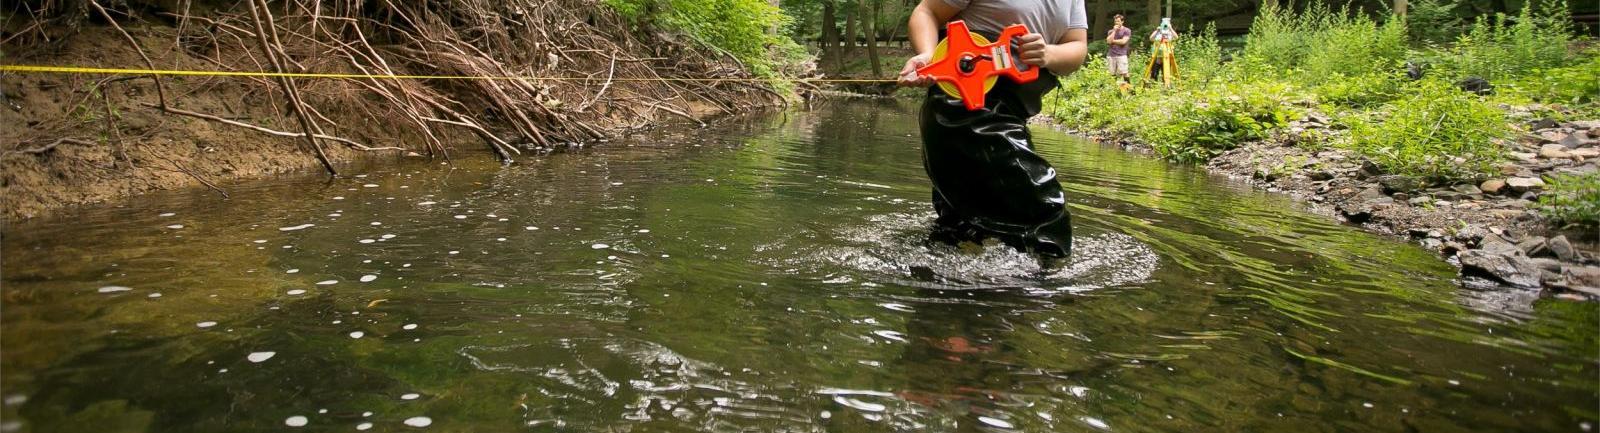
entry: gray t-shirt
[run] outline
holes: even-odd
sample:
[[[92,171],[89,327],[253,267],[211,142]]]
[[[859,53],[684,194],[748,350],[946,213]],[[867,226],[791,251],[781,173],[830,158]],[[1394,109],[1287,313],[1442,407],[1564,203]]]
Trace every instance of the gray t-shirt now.
[[[1088,25],[1083,0],[944,0],[948,5],[962,10],[951,20],[965,20],[970,30],[991,35],[997,34],[1008,26],[1020,23],[1026,25],[1030,32],[1045,35],[1047,43],[1057,43],[1064,37],[1068,29],[1087,29]]]

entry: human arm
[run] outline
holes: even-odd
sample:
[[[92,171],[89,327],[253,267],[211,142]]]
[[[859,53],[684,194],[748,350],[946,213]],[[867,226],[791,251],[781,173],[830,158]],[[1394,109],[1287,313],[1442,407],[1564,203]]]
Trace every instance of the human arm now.
[[[916,54],[908,59],[899,75],[898,84],[902,86],[925,87],[934,83],[934,79],[918,76],[917,70],[930,63],[932,54],[939,41],[938,30],[961,10],[950,5],[943,0],[922,0],[911,13],[908,24],[908,37]]]
[[[1046,43],[1042,34],[1032,33],[1019,37],[1022,61],[1027,64],[1046,68],[1058,76],[1066,76],[1077,70],[1083,64],[1087,51],[1087,30],[1082,28],[1070,28],[1057,43]]]

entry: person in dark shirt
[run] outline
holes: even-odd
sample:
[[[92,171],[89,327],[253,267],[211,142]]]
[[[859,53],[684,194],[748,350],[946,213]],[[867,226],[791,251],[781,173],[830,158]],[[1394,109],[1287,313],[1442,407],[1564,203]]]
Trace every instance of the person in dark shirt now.
[[[1106,39],[1108,45],[1107,60],[1108,68],[1111,74],[1122,82],[1126,82],[1129,76],[1128,47],[1131,36],[1131,29],[1124,26],[1124,17],[1118,13],[1114,18],[1114,27],[1108,31]]]

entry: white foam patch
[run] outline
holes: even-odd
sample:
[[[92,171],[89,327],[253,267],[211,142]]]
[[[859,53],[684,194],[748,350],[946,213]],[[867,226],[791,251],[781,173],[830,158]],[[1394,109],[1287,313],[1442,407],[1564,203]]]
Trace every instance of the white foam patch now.
[[[277,352],[267,351],[262,352],[254,352],[247,355],[247,360],[253,363],[260,363],[268,360],[275,356]]]
[[[280,227],[279,230],[282,231],[294,231],[301,230],[315,226],[315,224],[306,223],[308,224],[295,225],[295,226]]]
[[[293,289],[286,292],[289,295],[301,295],[306,293],[307,291],[303,289]]]
[[[591,245],[592,250],[593,249],[605,249],[610,247],[609,245],[602,243],[596,243]]]
[[[934,215],[929,212],[920,214],[902,213],[872,216],[862,224],[844,226],[829,235],[837,238],[837,242],[817,242],[808,238],[804,244],[766,246],[765,251],[794,251],[779,260],[816,269],[820,273],[831,273],[828,268],[845,267],[867,275],[869,281],[953,289],[1008,288],[1025,288],[1031,292],[1072,293],[1141,282],[1149,278],[1159,265],[1159,256],[1147,245],[1130,236],[1120,233],[1079,234],[1073,238],[1072,256],[1060,263],[1043,262],[1036,256],[996,242],[966,248],[928,241]],[[914,271],[926,273],[931,271],[932,275],[917,275]]]
[[[306,426],[309,422],[308,418],[304,416],[295,415],[287,418],[284,422],[285,425],[291,427],[301,427]]]
[[[403,421],[404,424],[408,426],[420,428],[430,426],[433,422],[430,417],[419,416],[409,418]]]
[[[124,292],[133,290],[132,288],[123,286],[105,286],[97,289],[97,293],[111,293]]]
[[[407,324],[402,327],[402,329],[407,330],[412,330],[417,329],[418,325],[413,323],[411,324]]]
[[[196,323],[196,326],[200,328],[209,328],[218,324],[214,321],[203,321]]]
[[[376,280],[378,277],[375,275],[362,275],[364,276],[360,277],[359,281],[364,283],[366,282],[370,282]]]
[[[373,423],[369,422],[365,422],[358,424],[355,428],[359,431],[363,431],[371,429],[373,427]]]
[[[982,423],[989,426],[1005,429],[1011,429],[1015,428],[1013,424],[1007,421],[1001,419],[984,416],[979,416],[978,420]]]
[[[315,283],[318,285],[332,285],[337,283],[339,281],[335,280],[325,280]]]
[[[171,229],[180,229],[184,228],[184,226],[180,224],[172,224],[174,225],[170,225],[166,226],[166,228]]]
[[[420,394],[414,393],[409,393],[399,396],[403,400],[415,400],[420,398]]]
[[[364,337],[365,333],[361,331],[354,331],[349,333],[349,337],[353,339],[359,339],[363,337]]]

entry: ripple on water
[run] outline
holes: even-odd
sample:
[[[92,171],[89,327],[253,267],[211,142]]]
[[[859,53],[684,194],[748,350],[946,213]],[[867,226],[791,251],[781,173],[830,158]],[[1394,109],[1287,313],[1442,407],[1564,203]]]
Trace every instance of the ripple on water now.
[[[955,246],[928,240],[933,214],[895,213],[870,217],[862,224],[839,228],[832,234],[838,242],[808,242],[804,245],[782,246],[778,251],[803,251],[788,259],[821,271],[834,267],[843,267],[865,274],[866,280],[946,289],[1021,288],[1049,293],[1080,292],[1141,282],[1152,275],[1159,263],[1159,257],[1152,248],[1129,235],[1118,233],[1077,234],[1073,240],[1073,255],[1063,263],[1042,263],[1038,257],[995,242],[980,246]],[[817,249],[808,245],[837,245]]]
[[[526,416],[533,423],[558,422],[564,413],[590,411],[620,403],[640,416],[627,418],[633,421],[650,421],[649,408],[659,407],[670,410],[674,419],[687,425],[711,425],[744,426],[743,430],[760,430],[775,420],[809,419],[811,413],[805,405],[795,405],[792,396],[781,396],[768,385],[743,381],[741,372],[685,357],[657,343],[621,337],[597,337],[593,338],[561,338],[535,343],[489,346],[468,346],[457,351],[475,368],[500,374],[521,375],[543,395],[554,396],[554,400],[538,405]],[[614,427],[611,423],[589,426],[571,426],[581,430]],[[779,385],[783,389],[792,389],[799,384]]]

